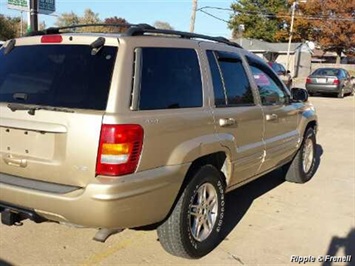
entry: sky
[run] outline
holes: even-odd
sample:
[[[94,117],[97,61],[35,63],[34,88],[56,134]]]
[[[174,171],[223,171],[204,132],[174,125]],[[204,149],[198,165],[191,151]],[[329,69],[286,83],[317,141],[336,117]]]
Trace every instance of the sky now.
[[[86,8],[91,8],[94,12],[99,14],[100,19],[116,16],[124,18],[130,23],[145,23],[152,24],[156,21],[168,22],[174,29],[184,31],[189,31],[192,6],[192,0],[182,0],[178,1],[168,0],[150,0],[146,1],[142,0],[90,0],[56,0],[56,14],[58,15],[72,11],[80,16],[82,16]],[[231,11],[214,9],[202,9],[205,11],[221,19],[221,20],[211,17],[200,11],[198,11],[196,16],[195,31],[197,33],[215,36],[231,37],[231,32],[228,28],[226,23],[229,19]],[[198,8],[209,6],[229,9],[233,0],[228,1],[224,0],[216,1],[198,0]],[[0,0],[0,14],[11,16],[21,16],[20,11],[7,9],[7,0]],[[39,21],[45,21],[47,27],[53,26],[56,20],[56,16],[40,15]],[[24,12],[23,18],[28,19]]]

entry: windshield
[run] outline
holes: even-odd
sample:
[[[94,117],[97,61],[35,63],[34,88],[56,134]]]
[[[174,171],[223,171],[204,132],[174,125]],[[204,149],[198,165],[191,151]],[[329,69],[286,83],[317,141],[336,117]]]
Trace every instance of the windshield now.
[[[22,46],[16,47],[8,54],[4,56],[4,49],[0,50],[0,102],[30,104],[83,109],[105,110],[110,86],[114,63],[117,52],[117,47],[104,47],[95,55],[91,54],[91,48],[87,45],[37,45],[33,46]]]

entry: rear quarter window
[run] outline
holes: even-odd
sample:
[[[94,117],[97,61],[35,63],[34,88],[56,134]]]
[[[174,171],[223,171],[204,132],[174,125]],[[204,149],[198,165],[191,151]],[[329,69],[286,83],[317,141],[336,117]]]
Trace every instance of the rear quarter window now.
[[[202,85],[200,67],[196,51],[192,49],[176,48],[142,48],[142,60],[140,84],[139,110],[171,109],[178,108],[186,108],[201,107],[203,102]]]

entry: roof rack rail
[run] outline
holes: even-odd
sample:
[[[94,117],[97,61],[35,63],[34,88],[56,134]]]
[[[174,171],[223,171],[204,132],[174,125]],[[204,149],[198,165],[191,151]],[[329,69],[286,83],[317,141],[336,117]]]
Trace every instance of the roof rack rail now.
[[[146,33],[156,34],[171,35],[180,36],[181,38],[192,39],[201,39],[213,41],[226,44],[232,46],[240,48],[243,48],[239,44],[232,42],[226,38],[222,37],[214,37],[206,35],[199,34],[188,32],[178,31],[174,30],[158,29],[153,27],[149,28],[140,27],[132,26],[127,30],[126,35],[129,36],[136,36],[143,35]]]
[[[158,29],[148,24],[105,24],[99,23],[101,24],[83,24],[73,25],[61,27],[51,27],[46,29],[42,31],[36,31],[26,34],[26,36],[32,36],[52,34],[57,34],[65,30],[80,28],[100,26],[101,27],[115,27],[128,28],[126,32],[125,31],[125,36],[143,36],[147,33],[154,34],[159,34],[177,36],[187,39],[201,39],[213,41],[226,44],[235,47],[242,48],[242,46],[223,37],[216,37],[188,32],[178,31],[174,30]]]
[[[125,28],[129,28],[134,27],[144,29],[155,29],[154,27],[148,24],[130,24],[126,23],[118,24],[111,24],[98,23],[94,24],[82,24],[72,25],[60,27],[52,27],[39,31],[35,31],[27,33],[26,36],[33,36],[42,35],[53,34],[57,34],[65,30],[81,28],[92,27],[110,27]]]

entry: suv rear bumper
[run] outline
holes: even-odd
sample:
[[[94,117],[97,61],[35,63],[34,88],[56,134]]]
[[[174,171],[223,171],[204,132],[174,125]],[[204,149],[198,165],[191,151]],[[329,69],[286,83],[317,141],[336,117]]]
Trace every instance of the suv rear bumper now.
[[[185,175],[190,165],[187,164],[182,166],[167,166],[120,177],[114,180],[108,180],[104,183],[97,182],[88,184],[85,188],[79,188],[67,193],[58,193],[40,190],[33,188],[16,185],[2,182],[3,178],[0,178],[0,202],[11,207],[13,205],[32,210],[41,217],[54,221],[73,224],[79,226],[98,228],[128,228],[152,224],[162,221],[168,214],[176,198],[182,184]],[[1,173],[2,177],[6,176],[8,181],[9,176]],[[24,179],[27,183],[32,181]]]

